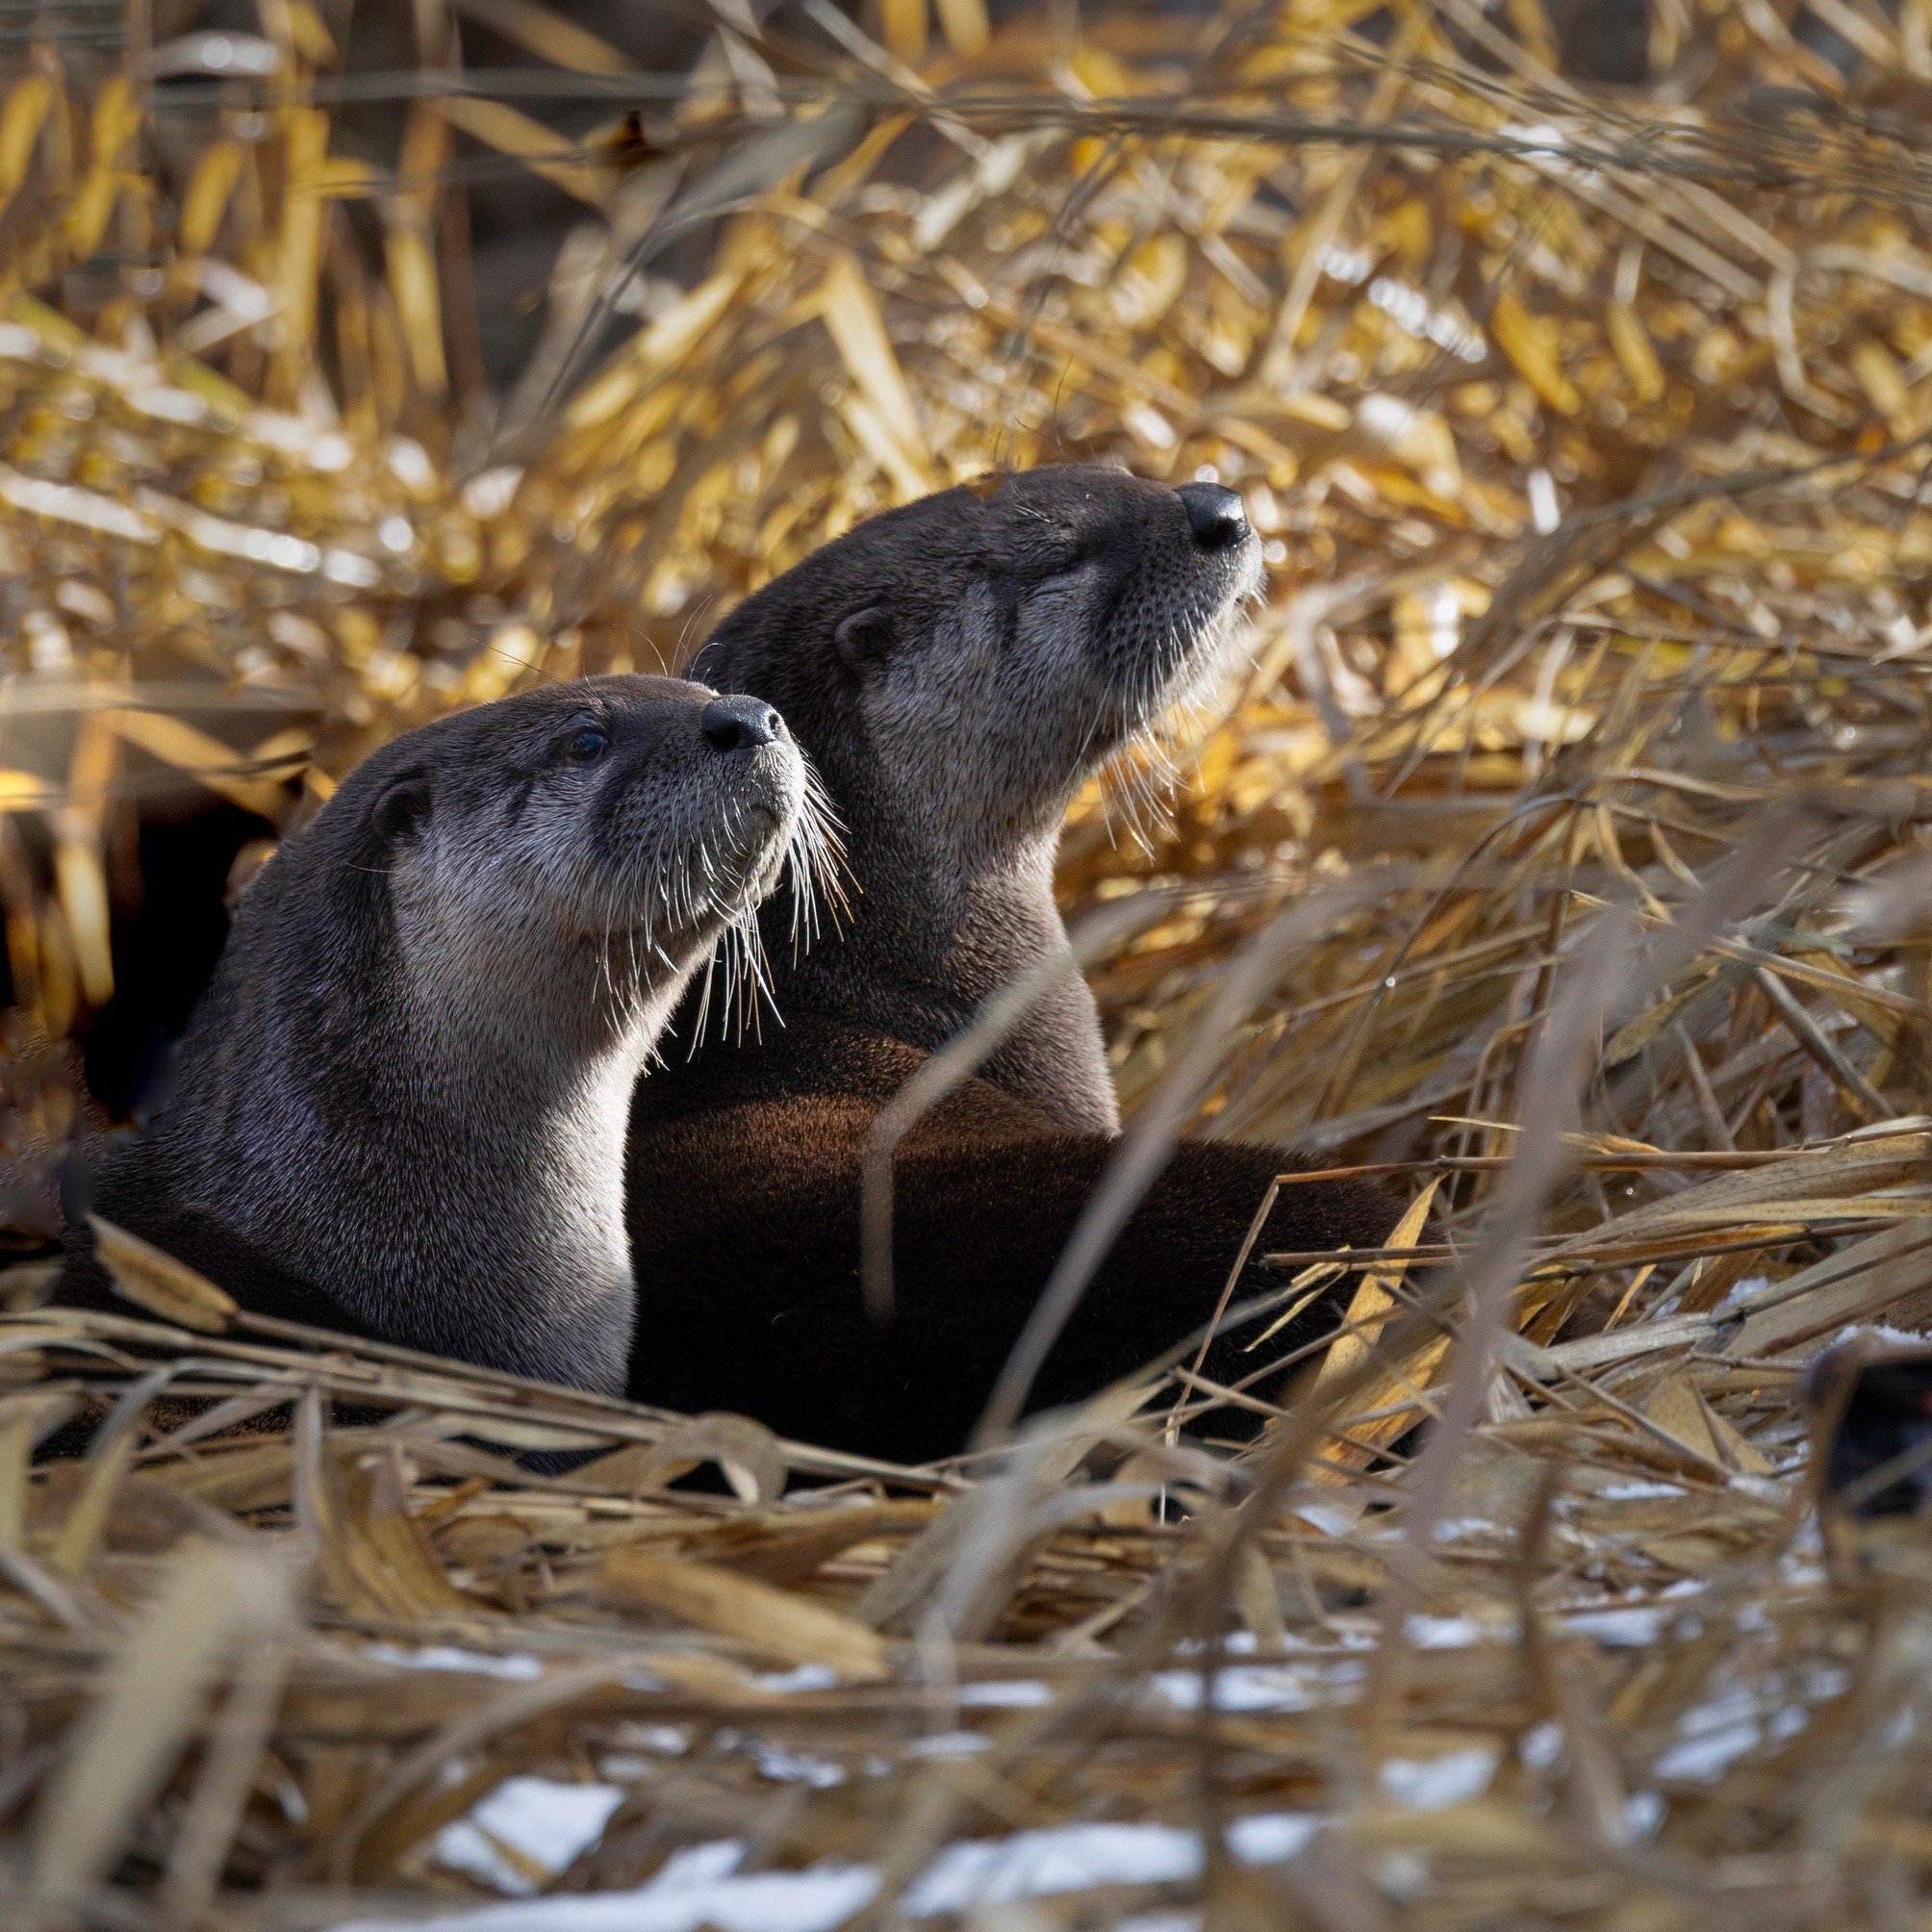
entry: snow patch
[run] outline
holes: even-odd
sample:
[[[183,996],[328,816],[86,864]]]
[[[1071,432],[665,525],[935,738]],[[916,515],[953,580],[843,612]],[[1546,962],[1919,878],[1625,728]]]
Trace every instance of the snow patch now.
[[[819,1690],[836,1688],[841,1680],[835,1671],[823,1665],[805,1664],[786,1671],[759,1673],[752,1680],[761,1690],[783,1693]]]
[[[955,1700],[962,1708],[1035,1708],[1051,1703],[1054,1692],[1046,1683],[1030,1680],[992,1680],[959,1685]]]
[[[465,1672],[525,1681],[542,1677],[545,1665],[538,1657],[525,1653],[494,1654],[443,1645],[414,1647],[372,1641],[359,1647],[357,1654],[364,1660],[419,1669]]]
[[[1384,1792],[1401,1806],[1419,1811],[1436,1810],[1474,1798],[1487,1790],[1496,1767],[1497,1754],[1491,1747],[1476,1746],[1425,1760],[1389,1759],[1381,1766],[1381,1782]]]
[[[1414,1614],[1406,1620],[1405,1635],[1416,1648],[1424,1650],[1467,1648],[1484,1641],[1491,1633],[1475,1618],[1464,1614],[1445,1615]]]
[[[336,1932],[408,1932],[429,1924],[444,1932],[828,1932],[877,1895],[878,1874],[869,1867],[828,1862],[801,1871],[739,1874],[745,1847],[738,1841],[722,1841],[679,1851],[644,1888],[619,1893],[527,1898],[421,1921],[361,1919],[340,1925]],[[1016,1834],[1002,1840],[959,1842],[941,1850],[906,1892],[905,1911],[913,1919],[1105,1886],[1174,1884],[1198,1877],[1205,1864],[1198,1833],[1180,1827],[1141,1822],[1084,1822]],[[1248,1864],[1279,1863],[1300,1852],[1323,1823],[1321,1818],[1276,1812],[1233,1820],[1226,1835],[1233,1856]],[[1199,1924],[1197,1914],[1155,1913],[1131,1921],[1144,1932],[1180,1932]],[[519,1817],[513,1804],[509,1822],[528,1822],[535,1810]],[[551,1792],[607,1789],[551,1786]],[[579,1829],[588,1814],[587,1806],[572,1820]],[[507,1783],[542,1785],[549,1781],[517,1779]]]
[[[1321,1707],[1334,1690],[1358,1684],[1363,1673],[1361,1665],[1348,1660],[1315,1671],[1304,1666],[1230,1665],[1213,1674],[1212,1709],[1225,1712],[1261,1711],[1298,1713]],[[1204,1679],[1199,1671],[1180,1669],[1155,1673],[1150,1681],[1156,1690],[1178,1708],[1190,1711],[1202,1708]]]
[[[1600,1643],[1614,1647],[1640,1647],[1655,1641],[1671,1613],[1661,1606],[1642,1605],[1572,1613],[1563,1619],[1565,1627],[1573,1633],[1595,1638]]]
[[[573,1784],[521,1774],[507,1779],[475,1805],[467,1817],[445,1827],[435,1839],[436,1855],[444,1865],[470,1872],[505,1892],[528,1894],[536,1888],[529,1876],[501,1855],[493,1838],[554,1875],[599,1837],[624,1794],[613,1786]]]

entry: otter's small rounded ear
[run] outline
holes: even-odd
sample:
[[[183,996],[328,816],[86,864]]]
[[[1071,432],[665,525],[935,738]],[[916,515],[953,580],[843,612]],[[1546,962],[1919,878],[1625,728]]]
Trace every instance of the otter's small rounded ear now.
[[[834,645],[842,663],[854,674],[861,673],[883,660],[890,648],[893,639],[893,624],[887,613],[876,607],[869,607],[849,615],[840,622],[834,632]]]
[[[370,811],[370,823],[377,835],[386,843],[394,843],[409,836],[428,820],[432,797],[427,781],[416,774],[393,780],[377,798]]]

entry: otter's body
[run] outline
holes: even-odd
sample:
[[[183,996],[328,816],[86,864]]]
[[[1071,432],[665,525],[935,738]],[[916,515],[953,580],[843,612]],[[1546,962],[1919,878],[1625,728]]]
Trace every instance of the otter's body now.
[[[930,1457],[959,1448],[1118,1142],[1119,1116],[1096,1006],[1072,965],[1052,886],[1061,821],[1079,787],[1221,667],[1240,605],[1259,591],[1259,547],[1233,492],[1198,482],[1176,491],[1111,470],[1068,466],[950,491],[874,519],[809,557],[733,611],[693,662],[693,675],[775,703],[812,758],[843,821],[854,891],[845,927],[797,957],[781,942],[786,910],[777,899],[766,910],[778,1024],[739,1044],[679,1019],[680,1044],[636,1096],[630,1144],[632,1237],[643,1286],[631,1392],[666,1406],[736,1408],[802,1436],[880,1455]],[[1034,1390],[1037,1403],[1092,1393],[1208,1320],[1271,1178],[1296,1161],[1284,1149],[1204,1143],[1182,1147],[1118,1241]],[[860,1305],[858,1205],[865,1134],[881,1105],[1004,983],[1058,958],[1070,968],[967,1086],[902,1144],[895,1169],[895,1321],[876,1331]],[[1395,1217],[1375,1190],[1317,1183],[1284,1190],[1267,1236],[1274,1246],[1311,1247],[1378,1241]]]
[[[250,1306],[568,1385],[617,1392],[624,1384],[636,1295],[623,1212],[625,1133],[633,1086],[691,977],[775,877],[804,799],[803,765],[769,706],[666,679],[623,677],[549,687],[437,723],[396,740],[358,767],[310,826],[290,840],[244,895],[215,981],[184,1042],[175,1091],[149,1134],[121,1143],[97,1176],[95,1210],[207,1271]],[[73,1272],[76,1294],[101,1290],[84,1241]]]
[[[867,1314],[860,1286],[860,1178],[868,1131],[881,1107],[926,1059],[922,1051],[840,1020],[801,1014],[745,1054],[706,1053],[674,1080],[647,1079],[637,1090],[633,1144],[648,1146],[659,1182],[632,1216],[641,1309],[631,1394],[676,1411],[739,1410],[792,1437],[904,1462],[936,1460],[964,1446],[1063,1246],[1117,1147],[1114,1137],[1068,1129],[989,1080],[968,1080],[901,1142],[894,1169],[896,1318],[881,1328]],[[1054,1406],[1091,1394],[1157,1358],[1213,1314],[1254,1216],[1276,1174],[1306,1164],[1281,1147],[1183,1143],[1118,1239],[1035,1384],[1033,1407]],[[1256,1251],[1373,1245],[1385,1236],[1391,1213],[1372,1190],[1317,1184],[1283,1188]],[[1204,1372],[1226,1384],[1261,1369],[1297,1335],[1245,1355],[1254,1329],[1210,1350]],[[1257,1264],[1234,1286],[1237,1302],[1284,1284]]]

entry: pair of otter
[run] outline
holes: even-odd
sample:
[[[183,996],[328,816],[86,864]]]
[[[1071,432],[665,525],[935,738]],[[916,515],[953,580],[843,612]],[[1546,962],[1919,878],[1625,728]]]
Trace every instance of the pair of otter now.
[[[1051,885],[1060,820],[1077,788],[1211,670],[1259,575],[1258,547],[1233,493],[1201,482],[1172,490],[1106,469],[1066,466],[950,491],[878,517],[812,555],[742,604],[693,661],[696,680],[601,677],[527,694],[416,731],[369,758],[248,891],[156,1132],[110,1157],[97,1181],[98,1210],[203,1268],[255,1307],[677,1409],[738,1409],[791,1436],[907,1461],[960,1447],[1115,1146],[1120,1122],[1094,1003],[1072,966]],[[1272,1176],[1297,1163],[1283,1148],[1186,1144],[1126,1228],[1035,1385],[1037,1405],[1092,1393],[1207,1320]],[[896,1319],[880,1327],[865,1311],[859,1277],[859,1177],[867,1135],[882,1106],[1001,984],[1059,956],[1070,968],[971,1080],[901,1143],[895,1174]],[[1373,1189],[1325,1182],[1283,1191],[1268,1238],[1299,1248],[1376,1243],[1391,1214]],[[784,1023],[738,1043],[709,1036],[691,980],[734,928]],[[845,824],[849,907],[837,931],[797,944],[826,849],[797,734]],[[678,1043],[639,1078],[667,1027]]]

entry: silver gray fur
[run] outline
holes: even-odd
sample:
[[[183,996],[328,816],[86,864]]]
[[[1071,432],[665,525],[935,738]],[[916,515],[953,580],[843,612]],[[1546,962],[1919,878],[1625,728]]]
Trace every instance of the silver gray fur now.
[[[695,659],[690,674],[722,690],[750,692],[775,704],[811,757],[845,823],[848,860],[857,887],[844,934],[801,954],[769,944],[779,1014],[826,1013],[930,1051],[958,1031],[999,984],[1068,947],[1052,886],[1061,821],[1077,790],[1221,664],[1240,608],[1261,586],[1260,548],[1233,494],[1198,484],[1178,492],[1107,467],[1068,466],[1032,470],[943,493],[872,519],[794,567],[733,611]],[[986,1076],[1075,1130],[1117,1133],[1120,1120],[1096,1006],[1073,970],[989,1062]],[[1198,526],[1215,503],[1229,521],[1208,536]],[[773,942],[784,913],[775,900],[764,917]]]
[[[140,1230],[185,1212],[209,1217],[269,1264],[319,1291],[358,1328],[412,1346],[584,1388],[623,1392],[636,1298],[623,1216],[624,1140],[632,1089],[676,1002],[728,931],[746,932],[788,855],[803,862],[807,772],[789,737],[722,750],[701,724],[713,694],[670,678],[608,677],[547,687],[442,721],[395,740],[356,769],[308,828],[291,838],[242,898],[217,976],[185,1041],[176,1090],[150,1135],[114,1156],[99,1178],[99,1209]],[[585,763],[586,730],[607,736],[607,751]]]

